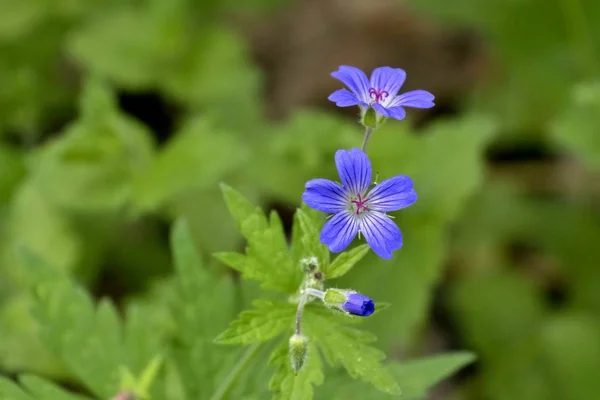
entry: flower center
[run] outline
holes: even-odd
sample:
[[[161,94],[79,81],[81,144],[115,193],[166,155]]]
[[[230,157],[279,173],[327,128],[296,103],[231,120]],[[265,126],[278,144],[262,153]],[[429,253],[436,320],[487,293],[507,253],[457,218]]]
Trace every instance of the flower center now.
[[[381,89],[370,88],[369,90],[369,94],[370,98],[372,98],[374,103],[378,103],[386,98],[390,94],[386,91]]]
[[[358,192],[357,198],[353,200],[351,200],[351,203],[355,205],[355,211],[358,216],[361,212],[368,211],[369,211],[367,204],[368,198],[363,199],[361,194],[359,193]]]

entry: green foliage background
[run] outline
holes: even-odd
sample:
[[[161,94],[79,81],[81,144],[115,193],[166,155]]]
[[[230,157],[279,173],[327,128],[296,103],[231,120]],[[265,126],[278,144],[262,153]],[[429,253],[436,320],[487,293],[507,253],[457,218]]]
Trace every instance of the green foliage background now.
[[[150,394],[152,399],[213,399],[249,352],[253,358],[221,397],[246,400],[269,398],[269,381],[287,362],[281,344],[239,348],[212,343],[238,314],[274,294],[268,290],[294,291],[295,280],[287,274],[274,283],[232,270],[231,252],[243,252],[248,234],[238,232],[240,215],[231,217],[218,184],[223,181],[264,210],[277,203],[288,235],[292,218],[284,216],[299,206],[305,181],[317,177],[336,178],[333,155],[338,148],[358,147],[362,138],[358,124],[328,109],[304,108],[277,122],[268,117],[264,92],[267,75],[252,59],[249,43],[226,17],[232,15],[259,15],[265,19],[290,3],[282,0],[169,0],[0,0],[0,373],[0,400],[108,399],[124,388]],[[414,14],[446,27],[470,29],[480,35],[498,71],[492,83],[480,84],[461,100],[457,115],[432,118],[419,130],[408,121],[390,121],[373,135],[368,152],[381,178],[401,173],[413,177],[420,201],[394,216],[404,234],[404,248],[389,262],[368,254],[336,282],[392,304],[360,325],[366,342],[375,334],[377,351],[387,354],[386,368],[407,399],[423,398],[431,386],[473,360],[472,353],[460,352],[433,357],[430,336],[441,329],[447,340],[441,351],[470,350],[479,356],[475,366],[442,395],[454,399],[600,399],[600,219],[597,182],[600,163],[600,4],[592,0],[492,0],[413,0],[406,2]],[[315,384],[315,398],[366,399],[393,398],[341,373],[342,359],[323,369],[314,362],[301,379],[302,390],[280,384],[280,398],[309,398]],[[501,173],[487,155],[496,147],[515,149],[525,144],[552,153],[549,191],[517,173]],[[122,108],[122,94],[154,93],[172,107],[167,139]],[[515,257],[515,248],[526,248],[526,257]],[[315,333],[329,329],[315,323]]]

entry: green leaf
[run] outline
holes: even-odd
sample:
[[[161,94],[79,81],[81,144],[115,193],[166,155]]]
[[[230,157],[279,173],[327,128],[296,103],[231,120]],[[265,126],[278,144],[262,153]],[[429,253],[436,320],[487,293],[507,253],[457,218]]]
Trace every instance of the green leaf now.
[[[70,210],[85,211],[117,211],[131,200],[134,182],[148,167],[153,157],[154,145],[151,135],[147,128],[135,120],[120,113],[116,105],[114,96],[107,84],[91,79],[85,85],[80,101],[81,118],[67,128],[63,135],[43,148],[33,171],[33,181],[42,194],[55,204]]]
[[[104,303],[95,311],[90,294],[72,284],[67,277],[57,272],[52,266],[30,253],[28,257],[22,259],[23,263],[32,270],[39,270],[38,275],[51,278],[33,286],[36,294],[34,306],[32,312],[40,325],[40,341],[63,361],[72,374],[80,380],[97,396],[108,398],[118,390],[118,366],[124,363],[124,356],[119,338],[119,325],[114,308],[108,303]]]
[[[218,344],[247,344],[269,340],[287,330],[291,331],[293,327],[296,307],[292,304],[278,303],[266,300],[258,300],[253,303],[256,309],[242,312],[237,320],[233,321],[228,329],[219,335],[215,340]]]
[[[240,193],[226,184],[222,183],[221,182],[220,187],[228,209],[239,229],[241,229],[244,223],[254,215],[258,207],[255,206]]]
[[[24,375],[19,378],[22,385],[38,400],[89,400],[89,397],[86,397],[70,393],[61,388],[55,384],[37,376],[29,375]]]
[[[224,277],[218,278],[214,271],[206,267],[197,251],[187,222],[183,219],[178,219],[173,226],[171,236],[171,244],[176,274],[176,282],[177,298],[172,306],[179,328],[179,333],[187,344],[191,344],[199,337],[209,340],[226,325],[227,321],[233,316],[231,310],[231,301],[234,296],[231,280]]]
[[[339,255],[335,259],[325,270],[325,279],[333,279],[344,275],[358,262],[367,254],[370,248],[367,244],[363,244],[356,247],[349,251],[344,252]]]
[[[332,319],[313,312],[307,312],[304,317],[305,327],[311,338],[317,342],[325,358],[330,365],[335,366],[339,365],[343,366],[351,377],[361,379],[371,384],[381,391],[393,394],[400,394],[400,388],[388,369],[381,363],[385,358],[385,354],[379,350],[367,344],[376,340],[372,334],[338,324]]]
[[[558,392],[557,398],[570,399],[580,399],[591,398],[600,392],[600,383],[597,372],[600,367],[600,326],[598,320],[586,315],[573,312],[568,314],[559,315],[551,319],[542,330],[540,337],[541,343],[545,351],[545,365],[549,373],[549,380],[555,383],[555,388]]]
[[[600,81],[580,85],[573,90],[568,106],[563,110],[551,125],[551,132],[556,141],[565,146],[573,152],[589,165],[596,169],[600,167],[600,138],[597,131],[597,127],[600,123]]]
[[[37,400],[28,394],[14,382],[6,377],[0,376],[0,397],[4,400]]]
[[[248,242],[245,260],[240,256],[220,253],[216,256],[226,263],[230,260],[233,268],[241,269],[243,279],[260,281],[262,288],[275,290],[289,294],[296,292],[302,280],[302,268],[292,260],[279,216],[272,211],[269,220],[260,209],[254,208],[249,201],[236,191],[225,185],[221,185],[224,197],[230,211],[240,230]]]
[[[264,103],[256,100],[261,96],[262,85],[260,69],[252,61],[251,51],[245,38],[233,29],[222,26],[204,26],[202,32],[190,41],[190,45],[180,61],[174,65],[175,69],[168,79],[161,80],[160,84],[169,95],[195,110],[199,110],[224,129],[234,129],[246,138],[259,136],[264,129]],[[235,5],[239,12],[239,5]]]
[[[188,223],[183,219],[178,219],[173,225],[171,233],[171,243],[176,274],[172,291],[169,295],[169,302],[175,340],[171,344],[168,354],[177,371],[182,391],[187,399],[209,398],[217,383],[221,381],[235,363],[236,351],[216,346],[213,341],[215,336],[224,329],[234,316],[234,301],[240,298],[229,276],[217,273],[211,268],[203,264],[202,259],[198,253]]]
[[[327,246],[320,242],[319,228],[324,219],[321,213],[314,212],[314,210],[309,211],[307,207],[296,209],[294,221],[292,250],[295,263],[299,262],[301,258],[313,257],[317,257],[321,269],[326,269],[329,264],[330,254]]]
[[[176,196],[193,189],[203,189],[215,184],[222,177],[243,163],[247,153],[241,143],[231,133],[224,131],[211,123],[205,118],[195,118],[186,123],[180,132],[177,132],[158,155],[146,173],[139,177],[135,184],[134,200],[140,209],[145,210],[156,208]]]
[[[224,264],[238,271],[243,272],[246,261],[246,256],[243,254],[232,252],[224,252],[222,253],[215,253],[214,256],[216,258]]]
[[[444,354],[390,365],[391,374],[396,378],[399,385],[402,389],[402,396],[408,399],[414,399],[425,398],[429,389],[437,383],[446,378],[465,366],[472,363],[475,359],[474,353],[466,352],[458,352],[453,354]]]
[[[388,364],[391,373],[397,380],[402,390],[401,399],[411,400],[425,399],[429,390],[436,384],[465,366],[473,362],[475,356],[468,352],[456,352],[406,361],[401,363],[396,362]],[[341,399],[348,398],[367,398],[371,400],[386,400],[392,398],[387,394],[377,392],[372,388],[359,381],[351,381],[344,375],[335,375],[328,378],[319,398],[337,398]]]
[[[268,363],[276,368],[276,369],[269,383],[269,387],[274,393],[273,400],[312,400],[314,393],[313,386],[322,384],[324,379],[321,360],[317,348],[315,344],[310,344],[307,359],[303,367],[297,375],[292,371],[288,346],[288,338],[285,338],[273,352]]]
[[[73,270],[81,261],[83,243],[73,226],[63,213],[45,197],[41,191],[30,181],[26,181],[15,192],[6,222],[6,231],[13,245],[18,246],[26,246],[42,256],[45,260],[66,270]],[[37,229],[29,229],[34,225]]]
[[[185,9],[181,0],[165,3],[154,1],[135,6],[126,5],[116,8],[109,8],[88,23],[82,25],[70,35],[67,47],[70,54],[86,69],[97,75],[117,82],[122,86],[132,89],[147,87],[165,77],[165,69],[185,48]]]
[[[452,287],[450,293],[450,306],[467,341],[474,347],[484,360],[496,357],[504,353],[511,344],[518,342],[520,338],[529,337],[542,322],[547,313],[543,295],[535,284],[524,275],[506,271],[501,271],[493,273],[471,276],[455,283]]]

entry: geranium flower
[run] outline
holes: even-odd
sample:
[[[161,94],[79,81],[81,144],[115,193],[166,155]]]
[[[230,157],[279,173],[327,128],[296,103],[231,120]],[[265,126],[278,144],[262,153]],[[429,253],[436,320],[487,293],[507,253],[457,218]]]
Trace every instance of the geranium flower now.
[[[403,243],[401,231],[386,213],[410,206],[417,200],[417,195],[413,187],[413,182],[408,176],[402,175],[395,176],[377,184],[370,190],[372,175],[371,162],[365,152],[357,148],[349,150],[338,150],[335,155],[336,165],[342,184],[326,179],[314,179],[307,182],[302,198],[307,205],[322,212],[333,213],[332,217],[324,226],[320,235],[321,242],[329,247],[330,252],[339,252],[347,248],[357,234],[361,233],[375,253],[385,259],[391,259],[393,251],[401,248]]]
[[[423,108],[430,108],[434,106],[434,96],[426,90],[416,90],[397,95],[406,78],[406,72],[399,68],[381,67],[374,70],[369,81],[363,71],[356,67],[341,65],[339,69],[330,75],[344,83],[351,90],[339,89],[331,94],[328,99],[340,107],[345,107],[359,105],[363,118],[370,107],[377,113],[377,123],[381,119],[390,117],[399,120],[404,119],[406,115],[404,107]]]

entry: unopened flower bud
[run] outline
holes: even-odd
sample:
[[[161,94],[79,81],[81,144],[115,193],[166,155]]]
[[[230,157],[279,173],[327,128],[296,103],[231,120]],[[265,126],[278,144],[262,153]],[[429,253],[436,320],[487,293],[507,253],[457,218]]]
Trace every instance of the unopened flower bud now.
[[[325,304],[331,307],[335,307],[349,314],[357,316],[370,316],[375,310],[375,304],[373,300],[368,297],[356,292],[348,290],[332,289],[328,289],[325,293],[323,300]]]
[[[291,336],[289,343],[290,356],[292,369],[296,375],[300,371],[306,359],[308,351],[308,340],[304,335],[295,334]]]

